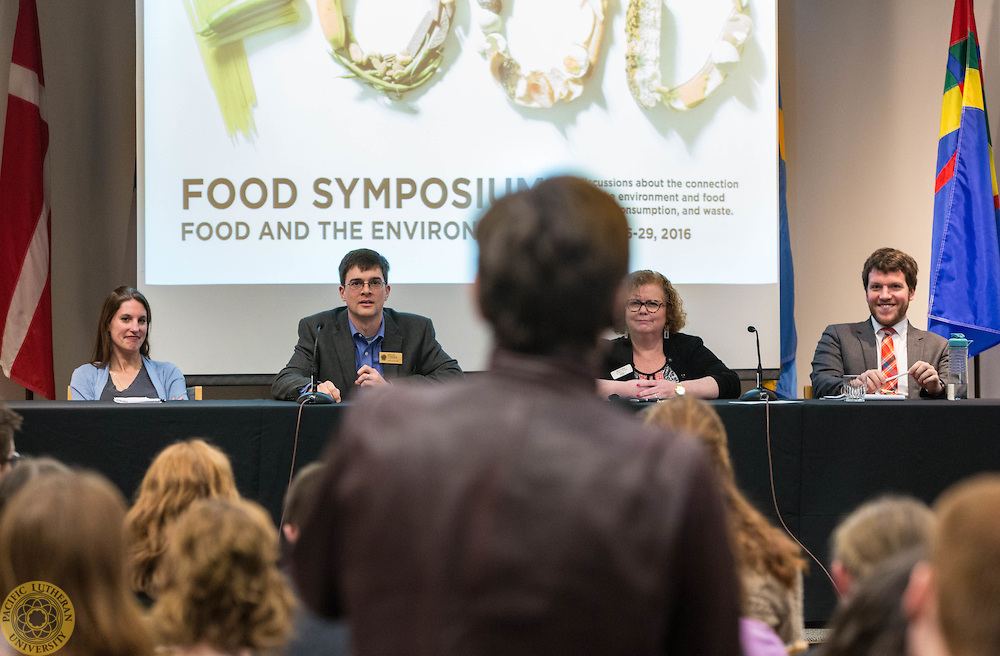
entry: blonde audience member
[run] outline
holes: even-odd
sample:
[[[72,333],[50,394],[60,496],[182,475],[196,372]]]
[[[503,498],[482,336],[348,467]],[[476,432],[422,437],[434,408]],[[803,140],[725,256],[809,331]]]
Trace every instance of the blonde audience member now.
[[[859,582],[866,578],[878,563],[895,554],[915,548],[927,548],[935,523],[934,514],[926,504],[912,497],[897,495],[886,495],[863,504],[849,514],[836,528],[831,537],[831,572],[839,594],[847,596]]]
[[[903,607],[908,619],[907,652],[910,656],[996,656],[1000,651],[1000,561],[1000,475],[991,473],[978,475],[950,487],[939,497],[934,506],[938,522],[931,539],[930,560],[916,564],[903,598]]]
[[[219,498],[235,500],[239,497],[229,459],[222,451],[200,439],[193,439],[171,445],[156,456],[146,473],[139,489],[138,497],[126,517],[126,542],[130,559],[132,585],[135,590],[151,599],[156,597],[157,567],[166,546],[166,537],[169,526],[194,500],[206,498]]]
[[[277,568],[278,545],[276,528],[265,510],[255,503],[245,500],[202,499],[193,503],[171,528],[163,564],[163,587],[152,612],[153,623],[162,644],[183,656],[241,655],[271,653],[283,647],[291,633],[295,601],[285,577]]]
[[[28,482],[10,501],[0,521],[0,587],[5,595],[16,587],[32,581],[42,581],[60,588],[74,606],[75,622],[71,634],[57,652],[62,656],[140,656],[152,653],[152,644],[138,604],[127,583],[122,528],[126,504],[119,491],[97,474],[66,472],[40,476]]]
[[[780,530],[773,526],[743,495],[737,487],[727,445],[727,436],[722,421],[709,404],[699,399],[682,397],[657,405],[647,416],[646,423],[669,428],[696,436],[706,447],[722,488],[736,561],[742,584],[744,615],[761,621],[771,627],[786,645],[804,641],[803,592],[802,574],[806,564],[800,555],[800,548]]]

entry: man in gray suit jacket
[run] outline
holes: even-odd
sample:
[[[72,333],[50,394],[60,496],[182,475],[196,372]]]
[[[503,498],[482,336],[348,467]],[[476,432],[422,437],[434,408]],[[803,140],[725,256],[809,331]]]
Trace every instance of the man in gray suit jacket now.
[[[874,252],[864,264],[862,276],[871,315],[865,322],[829,325],[820,339],[813,358],[811,379],[814,397],[840,394],[843,375],[856,374],[865,377],[867,394],[884,390],[889,382],[881,367],[880,341],[886,334],[893,341],[898,373],[908,373],[899,378],[897,392],[911,398],[940,398],[946,391],[938,373],[948,370],[948,342],[942,336],[915,328],[906,318],[907,306],[914,296],[917,279],[917,264],[912,257],[895,249],[883,248]]]
[[[306,317],[299,322],[299,339],[289,362],[272,383],[272,395],[279,400],[294,400],[309,386],[315,356],[319,365],[315,391],[330,395],[336,402],[348,399],[356,388],[386,386],[394,379],[406,377],[440,380],[463,376],[458,363],[445,352],[436,339],[432,323],[429,318],[383,308],[391,290],[387,280],[389,265],[384,257],[371,249],[357,249],[346,254],[340,265],[340,294],[345,306]]]

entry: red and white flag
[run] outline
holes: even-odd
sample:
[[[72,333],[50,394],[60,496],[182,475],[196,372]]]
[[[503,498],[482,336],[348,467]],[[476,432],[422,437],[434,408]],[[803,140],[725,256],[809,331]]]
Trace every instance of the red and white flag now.
[[[20,0],[10,70],[8,101],[0,173],[0,367],[5,375],[13,381],[49,399],[54,399],[54,386],[50,281],[50,211],[44,172],[49,142],[48,127],[44,117],[44,80],[35,0]]]

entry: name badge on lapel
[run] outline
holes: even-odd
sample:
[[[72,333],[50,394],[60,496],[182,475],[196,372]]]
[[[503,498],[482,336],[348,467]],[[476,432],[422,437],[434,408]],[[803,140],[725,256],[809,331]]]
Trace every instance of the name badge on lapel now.
[[[403,363],[402,352],[388,352],[382,351],[379,355],[379,364],[385,364],[400,365]]]
[[[633,368],[631,364],[627,364],[610,372],[611,375],[614,380],[618,380],[628,375],[633,373]]]

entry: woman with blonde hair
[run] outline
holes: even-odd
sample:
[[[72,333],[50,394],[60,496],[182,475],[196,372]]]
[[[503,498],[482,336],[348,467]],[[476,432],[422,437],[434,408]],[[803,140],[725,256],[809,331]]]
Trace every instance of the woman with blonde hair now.
[[[209,498],[238,499],[239,495],[229,459],[224,452],[200,439],[192,439],[171,445],[158,454],[148,469],[140,486],[137,499],[127,515],[125,523],[127,548],[130,560],[131,581],[134,590],[150,599],[155,598],[157,581],[156,569],[166,546],[166,534],[169,527],[195,500]]]
[[[722,489],[736,562],[742,585],[744,616],[760,620],[772,628],[786,645],[804,640],[803,593],[802,576],[806,563],[801,556],[800,548],[780,530],[773,526],[743,495],[737,487],[728,449],[725,427],[715,410],[706,402],[691,398],[678,398],[655,406],[647,416],[646,423],[666,427],[695,436],[704,444],[716,471]]]
[[[122,524],[125,514],[125,502],[120,492],[98,474],[65,471],[37,477],[27,483],[11,499],[0,520],[0,592],[4,597],[17,587],[33,581],[42,581],[59,588],[72,604],[75,617],[71,634],[58,648],[61,656],[140,656],[152,653],[152,644],[141,609],[127,582]],[[69,621],[64,616],[63,633]]]
[[[246,500],[205,499],[194,502],[172,526],[164,559],[161,593],[152,612],[153,624],[162,645],[183,656],[200,656],[273,653],[285,645],[292,630],[295,601],[286,579],[277,567],[278,547],[277,530],[266,511],[257,504]]]

